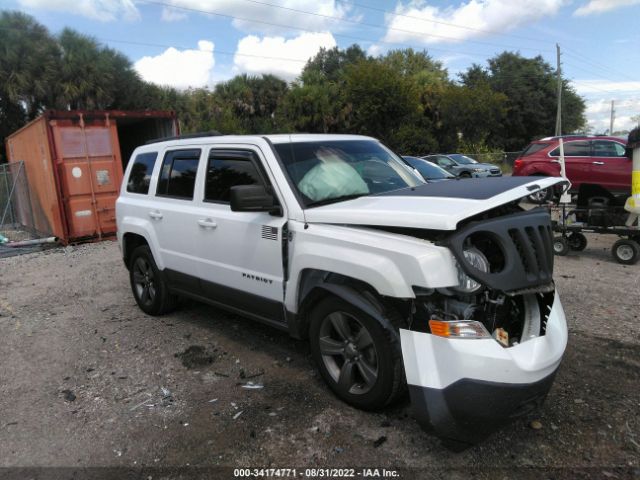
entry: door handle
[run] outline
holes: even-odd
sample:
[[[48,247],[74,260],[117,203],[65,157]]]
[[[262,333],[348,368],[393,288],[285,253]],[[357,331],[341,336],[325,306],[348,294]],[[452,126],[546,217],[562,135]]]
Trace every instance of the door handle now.
[[[551,160],[551,163],[560,163],[560,161],[558,160]]]
[[[604,165],[605,163],[606,162],[598,161],[593,161],[592,163],[596,165]]]
[[[152,211],[148,213],[149,217],[150,217],[153,219],[154,219],[158,220],[163,218],[163,214],[161,212],[157,211]]]
[[[209,228],[214,229],[217,227],[217,223],[212,220],[212,219],[207,218],[205,219],[200,219],[197,221],[198,225],[204,228]]]

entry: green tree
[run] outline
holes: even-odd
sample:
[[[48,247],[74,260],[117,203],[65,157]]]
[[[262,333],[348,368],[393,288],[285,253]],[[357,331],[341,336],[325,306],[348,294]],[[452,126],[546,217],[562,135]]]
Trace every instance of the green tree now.
[[[556,77],[553,68],[539,56],[529,59],[517,53],[505,52],[489,60],[489,84],[494,91],[504,94],[507,98],[507,114],[500,133],[496,132],[496,137],[492,143],[501,145],[508,150],[521,150],[532,138],[551,134],[555,131],[556,103]],[[563,132],[572,132],[579,129],[585,124],[584,111],[584,100],[575,93],[565,80],[563,84]]]
[[[60,53],[58,46],[46,28],[39,24],[31,17],[22,13],[2,11],[0,15],[0,137],[2,141],[0,157],[4,157],[4,137],[21,127],[28,121],[36,117],[54,97],[51,86],[55,84],[55,79]]]
[[[416,112],[417,100],[414,89],[409,81],[393,68],[378,61],[370,59],[361,61],[346,68],[344,90],[345,100],[350,106],[350,114],[345,125],[345,129],[351,132],[374,136],[393,146],[395,142],[393,133],[403,122],[408,121],[411,114]]]

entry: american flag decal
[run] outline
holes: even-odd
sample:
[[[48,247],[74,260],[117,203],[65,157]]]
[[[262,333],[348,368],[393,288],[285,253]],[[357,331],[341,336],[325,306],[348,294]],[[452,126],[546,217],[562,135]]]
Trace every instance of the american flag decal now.
[[[277,227],[275,227],[263,225],[262,228],[262,238],[264,239],[277,241],[278,237],[278,231]]]

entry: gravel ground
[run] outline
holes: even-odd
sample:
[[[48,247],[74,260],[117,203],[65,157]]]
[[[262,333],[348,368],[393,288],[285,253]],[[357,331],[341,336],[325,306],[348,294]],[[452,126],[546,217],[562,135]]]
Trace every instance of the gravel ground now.
[[[192,466],[180,474],[216,472],[202,467],[332,467],[336,466],[400,468],[403,478],[637,478],[640,474],[640,353],[639,299],[640,266],[618,266],[608,253],[614,238],[589,236],[590,245],[584,253],[556,259],[556,280],[569,323],[570,337],[565,359],[542,412],[517,421],[480,444],[461,453],[451,453],[412,420],[408,400],[379,413],[360,412],[340,402],[325,387],[313,368],[307,345],[280,332],[204,305],[186,302],[178,311],[161,318],[149,318],[137,308],[129,290],[128,277],[114,241],[0,259],[0,468],[0,476],[24,477],[16,467],[151,467],[162,473],[162,468]],[[63,476],[66,470],[40,470]],[[243,388],[249,381],[264,388]]]

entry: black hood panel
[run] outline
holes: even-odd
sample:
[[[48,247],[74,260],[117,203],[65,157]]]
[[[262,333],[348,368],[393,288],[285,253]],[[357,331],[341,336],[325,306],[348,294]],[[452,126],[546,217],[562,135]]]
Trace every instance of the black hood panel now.
[[[535,181],[535,178],[529,177],[519,176],[517,177],[509,177],[479,178],[452,180],[444,182],[428,183],[417,187],[400,189],[376,195],[377,196],[408,196],[460,198],[478,200],[484,200],[492,197],[509,190]],[[532,191],[537,188],[531,188]]]

